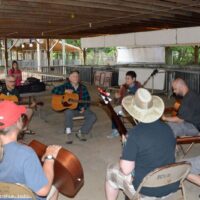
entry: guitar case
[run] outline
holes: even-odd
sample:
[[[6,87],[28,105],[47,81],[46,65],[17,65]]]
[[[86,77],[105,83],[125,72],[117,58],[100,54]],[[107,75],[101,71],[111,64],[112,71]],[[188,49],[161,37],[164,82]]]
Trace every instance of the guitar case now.
[[[20,94],[25,93],[41,92],[46,90],[46,86],[44,82],[40,82],[40,80],[34,77],[29,77],[24,83],[24,85],[18,86],[17,89],[18,89]]]

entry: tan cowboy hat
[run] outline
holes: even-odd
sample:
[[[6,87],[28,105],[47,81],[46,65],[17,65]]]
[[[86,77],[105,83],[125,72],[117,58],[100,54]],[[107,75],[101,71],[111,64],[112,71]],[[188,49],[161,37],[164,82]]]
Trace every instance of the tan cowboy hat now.
[[[125,109],[132,117],[141,122],[146,123],[150,123],[155,121],[159,119],[162,115],[164,111],[164,103],[162,99],[160,97],[156,96],[152,96],[149,91],[143,88],[139,88],[134,96],[127,96],[123,98],[122,103],[122,104]]]

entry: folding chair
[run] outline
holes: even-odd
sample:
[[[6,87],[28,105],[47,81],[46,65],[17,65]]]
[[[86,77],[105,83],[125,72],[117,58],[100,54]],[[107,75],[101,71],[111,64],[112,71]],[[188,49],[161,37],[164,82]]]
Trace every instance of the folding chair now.
[[[36,198],[34,194],[30,189],[23,185],[22,184],[14,183],[0,182],[0,193],[1,199],[10,199],[8,198],[15,199],[25,199],[36,200]]]
[[[75,131],[79,130],[80,126],[83,124],[83,120],[86,118],[83,116],[75,116],[77,117],[73,117],[73,121],[75,122],[75,130],[73,131]],[[77,129],[78,130],[76,130],[76,129]]]
[[[184,200],[186,199],[185,195],[185,191],[184,187],[183,182],[189,173],[190,172],[191,164],[187,162],[178,162],[180,163],[175,163],[158,168],[148,174],[144,177],[137,190],[135,194],[131,200],[142,200],[145,196],[140,193],[142,187],[150,187],[150,188],[166,186],[173,183],[180,181],[180,185],[179,189],[183,190],[182,191],[182,197]],[[174,193],[169,195],[165,197],[162,197],[162,199],[171,199],[171,195],[174,195]]]
[[[189,151],[190,151],[194,144],[199,143],[200,143],[200,132],[198,135],[194,136],[187,136],[177,137],[176,140],[177,145],[181,146],[180,147],[181,152],[182,150],[183,156],[184,157],[185,157]],[[184,144],[188,144],[189,145],[186,149],[186,151],[183,147]]]

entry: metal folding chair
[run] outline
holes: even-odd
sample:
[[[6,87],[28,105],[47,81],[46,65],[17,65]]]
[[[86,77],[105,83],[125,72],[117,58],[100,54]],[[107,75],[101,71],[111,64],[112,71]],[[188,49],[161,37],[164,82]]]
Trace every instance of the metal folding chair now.
[[[190,172],[191,164],[187,162],[178,162],[180,163],[175,163],[158,168],[148,174],[144,177],[142,182],[140,184],[136,192],[131,200],[142,200],[145,196],[140,193],[142,188],[145,187],[150,187],[150,188],[166,186],[173,183],[180,181],[180,185],[179,189],[183,190],[182,191],[182,197],[184,200],[186,199],[185,195],[185,191],[184,187],[183,182],[189,173]],[[171,196],[169,196],[173,194],[171,194],[165,197],[162,197],[162,199],[171,199]]]
[[[14,183],[0,182],[0,193],[1,199],[10,199],[8,198],[17,199],[25,199],[36,200],[36,198],[33,192],[28,188],[24,185],[18,183]]]

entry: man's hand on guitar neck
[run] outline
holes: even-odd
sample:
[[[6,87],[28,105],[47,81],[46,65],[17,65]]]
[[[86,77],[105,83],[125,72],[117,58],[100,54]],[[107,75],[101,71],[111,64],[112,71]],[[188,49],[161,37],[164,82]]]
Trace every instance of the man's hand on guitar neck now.
[[[65,89],[65,93],[71,94],[72,92],[73,94],[73,90],[71,89]]]
[[[123,135],[121,137],[121,141],[123,146],[126,144],[127,140],[127,136]]]
[[[80,114],[83,114],[85,112],[85,108],[83,106],[80,111]]]

